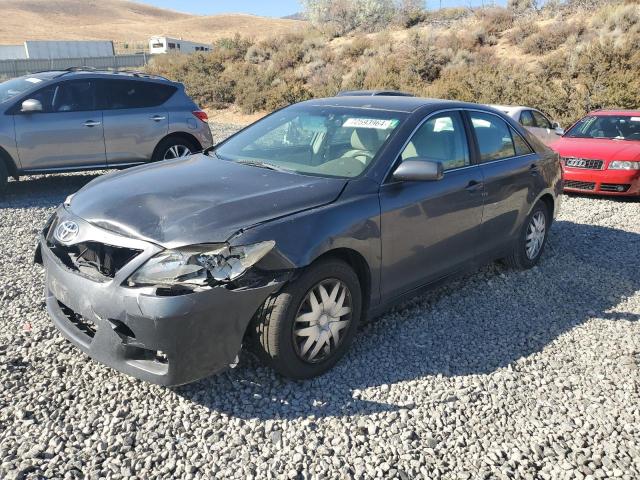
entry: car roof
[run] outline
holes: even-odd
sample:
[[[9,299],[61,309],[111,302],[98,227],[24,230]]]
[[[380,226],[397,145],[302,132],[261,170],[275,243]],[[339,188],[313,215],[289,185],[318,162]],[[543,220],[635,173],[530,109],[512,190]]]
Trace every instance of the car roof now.
[[[412,113],[423,107],[444,108],[470,108],[484,110],[491,112],[493,110],[485,105],[449,100],[427,98],[400,96],[395,95],[391,96],[378,95],[374,96],[359,96],[341,96],[308,100],[300,104],[311,106],[341,107],[346,108],[359,108],[375,110],[383,110],[407,113]]]
[[[595,110],[587,114],[590,116],[640,116],[640,110],[635,110],[613,109],[607,110]]]
[[[532,107],[524,106],[504,105],[490,104],[492,105],[487,105],[493,108],[504,112],[510,113],[515,113],[524,110],[530,110],[539,111],[539,109]]]
[[[336,96],[398,96],[413,97],[414,95],[410,93],[394,90],[346,90],[338,93]]]

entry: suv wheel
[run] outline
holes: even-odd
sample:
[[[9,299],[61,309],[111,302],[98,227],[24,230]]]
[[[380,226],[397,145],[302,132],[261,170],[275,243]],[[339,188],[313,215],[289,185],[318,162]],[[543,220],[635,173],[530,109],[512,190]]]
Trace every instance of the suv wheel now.
[[[543,252],[546,243],[550,221],[550,215],[548,207],[542,202],[539,201],[532,210],[524,223],[520,234],[514,245],[512,253],[505,260],[507,265],[513,268],[521,270],[531,268],[537,264]]]
[[[337,363],[346,352],[355,334],[360,319],[362,300],[358,277],[346,263],[338,260],[327,260],[311,266],[297,279],[288,285],[279,293],[267,300],[257,315],[254,324],[254,349],[261,359],[283,376],[296,379],[307,379],[323,374]]]
[[[175,137],[170,137],[163,140],[157,146],[152,161],[159,161],[186,157],[199,150],[193,141],[184,137]]]

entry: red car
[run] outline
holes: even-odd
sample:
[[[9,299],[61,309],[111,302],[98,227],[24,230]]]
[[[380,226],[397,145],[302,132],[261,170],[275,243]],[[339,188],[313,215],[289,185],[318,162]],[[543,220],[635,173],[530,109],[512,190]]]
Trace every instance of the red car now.
[[[569,191],[607,195],[640,196],[640,111],[618,110],[601,110],[590,113],[576,123],[555,143],[550,146],[559,153],[564,173],[564,190]]]

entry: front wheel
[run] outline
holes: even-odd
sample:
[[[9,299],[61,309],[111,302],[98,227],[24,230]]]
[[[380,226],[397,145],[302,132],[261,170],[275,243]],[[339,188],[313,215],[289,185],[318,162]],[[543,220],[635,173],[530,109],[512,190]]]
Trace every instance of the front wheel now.
[[[168,160],[187,157],[193,153],[199,150],[192,140],[182,137],[175,136],[167,138],[161,141],[156,148],[152,160],[157,161]]]
[[[517,269],[522,270],[531,268],[537,264],[543,252],[547,241],[548,231],[551,221],[549,209],[543,202],[539,201],[533,208],[524,223],[520,234],[514,243],[512,253],[504,259],[508,266]]]
[[[311,266],[305,272],[276,295],[267,300],[257,315],[253,327],[254,350],[265,363],[284,376],[295,379],[307,379],[323,374],[337,363],[346,352],[355,334],[361,315],[362,297],[358,277],[350,266],[339,260],[327,260]]]

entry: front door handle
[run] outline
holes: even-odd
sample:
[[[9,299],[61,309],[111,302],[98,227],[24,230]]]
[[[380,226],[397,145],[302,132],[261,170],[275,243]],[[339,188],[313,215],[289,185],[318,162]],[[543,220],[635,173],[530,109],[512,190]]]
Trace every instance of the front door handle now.
[[[89,127],[93,127],[101,125],[102,122],[89,120],[84,123],[84,126]]]
[[[151,117],[151,121],[152,120],[157,122],[162,121],[166,119],[166,116],[159,115],[155,115]]]
[[[469,193],[474,193],[480,191],[484,188],[484,186],[483,182],[474,180],[471,180],[465,188]]]

